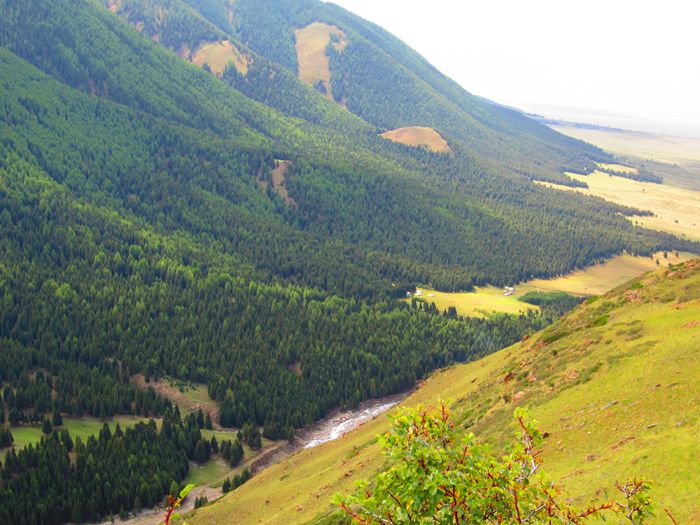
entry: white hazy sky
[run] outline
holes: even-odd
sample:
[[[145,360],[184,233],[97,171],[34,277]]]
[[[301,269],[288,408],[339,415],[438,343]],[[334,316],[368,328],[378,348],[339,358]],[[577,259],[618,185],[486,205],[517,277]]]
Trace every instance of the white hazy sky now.
[[[654,127],[652,123],[662,123],[660,131],[700,130],[700,4],[690,0],[334,0],[337,4],[383,27],[406,42],[442,71],[471,92],[499,102],[554,116],[640,129]],[[624,123],[615,119],[625,115]]]

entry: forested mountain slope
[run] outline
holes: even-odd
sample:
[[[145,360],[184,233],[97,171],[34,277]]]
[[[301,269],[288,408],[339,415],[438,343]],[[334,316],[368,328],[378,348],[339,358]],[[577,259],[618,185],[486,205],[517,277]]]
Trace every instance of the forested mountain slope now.
[[[661,249],[695,249],[691,243],[631,226],[624,216],[641,212],[536,186],[484,150],[445,132],[453,153],[439,154],[382,140],[370,115],[351,114],[298,80],[285,61],[248,40],[240,28],[228,28],[210,4],[188,6],[177,0],[99,2],[95,0],[0,0],[0,380],[3,384],[2,415],[21,425],[55,411],[71,417],[129,414],[167,418],[188,437],[166,431],[157,445],[166,462],[161,466],[145,457],[143,478],[107,502],[94,502],[113,480],[101,477],[73,509],[68,495],[48,489],[59,484],[71,448],[52,434],[40,447],[8,465],[5,476],[18,480],[12,491],[41,486],[13,510],[7,483],[0,486],[0,516],[40,523],[93,520],[105,514],[157,501],[171,481],[180,482],[188,470],[172,448],[192,459],[198,431],[170,411],[165,400],[132,384],[135,374],[205,383],[226,427],[254,423],[276,437],[315,420],[333,408],[404,390],[435,368],[488,354],[549,322],[538,315],[469,320],[422,305],[412,307],[395,300],[420,283],[446,290],[467,289],[478,283],[506,284],[534,276],[551,276],[626,250],[646,254]],[[246,76],[231,66],[220,77],[188,62],[187,53],[209,39],[226,39],[250,60]],[[558,162],[577,162],[585,147],[573,141],[565,155],[537,153],[543,169],[527,173],[545,179]],[[107,435],[79,450],[81,456],[110,453],[120,440]],[[151,426],[137,429],[130,438],[139,443],[155,432]],[[348,24],[349,50],[360,30]],[[260,87],[271,77],[269,96]],[[46,465],[36,473],[28,464]]]
[[[700,451],[700,391],[697,380],[700,369],[700,260],[650,273],[600,297],[592,298],[546,329],[513,346],[472,363],[455,366],[430,376],[402,406],[436,406],[440,400],[448,401],[457,427],[498,448],[510,439],[512,415],[516,407],[526,407],[546,436],[542,456],[543,468],[576,505],[607,496],[599,488],[614,493],[614,482],[634,477],[653,480],[652,493],[657,517],[652,523],[669,523],[662,509],[668,508],[680,523],[696,523],[700,517],[700,505],[696,497],[700,487],[696,460]],[[260,519],[271,524],[318,523],[344,523],[329,519],[334,492],[352,493],[355,481],[374,477],[385,466],[376,437],[390,429],[389,419],[381,416],[333,442],[303,451],[270,468],[233,493],[186,518],[192,524],[258,523]]]
[[[7,15],[2,21],[4,42],[26,59],[68,85],[135,110],[139,116],[165,120],[178,141],[194,139],[203,152],[186,155],[189,166],[179,165],[181,183],[169,195],[191,190],[194,179],[201,182],[220,208],[246,208],[245,219],[258,222],[263,208],[277,225],[251,243],[250,237],[209,218],[212,212],[181,199],[158,219],[181,227],[180,216],[199,213],[197,228],[207,230],[219,243],[230,237],[230,249],[247,254],[249,262],[279,275],[340,292],[364,294],[361,273],[339,270],[331,260],[342,258],[379,278],[396,283],[427,282],[441,288],[460,289],[487,280],[498,284],[538,275],[557,274],[623,250],[644,253],[673,243],[670,238],[635,229],[616,213],[632,214],[631,210],[594,201],[583,202],[575,196],[564,197],[512,177],[500,176],[465,157],[437,155],[393,145],[385,146],[380,139],[355,139],[307,121],[293,120],[247,98],[143,38],[105,10],[72,2],[5,2]],[[285,183],[298,207],[284,206],[257,190],[256,177],[265,177],[275,157],[295,160]],[[146,188],[155,181],[122,166],[141,187],[128,188],[127,177],[109,190],[132,207],[136,195],[142,211],[150,200],[157,208],[164,203],[158,194],[149,194]],[[203,170],[191,164],[204,164],[225,151],[241,155],[254,166],[226,171],[217,160]],[[52,166],[57,160],[47,153],[38,157],[48,171],[80,170],[79,156],[62,154],[59,168]],[[310,242],[322,245],[315,253],[337,269],[319,272],[320,263],[298,248]],[[20,131],[30,143],[41,135],[30,127]],[[216,170],[221,181],[215,185],[206,171]],[[60,147],[76,150],[82,146],[66,141]],[[272,246],[266,245],[267,234],[277,238]],[[424,250],[427,237],[431,237],[430,250]],[[242,175],[232,179],[225,174],[234,172]]]
[[[433,127],[452,144],[458,144],[468,156],[492,163],[497,170],[572,184],[563,174],[564,167],[585,172],[594,167],[590,161],[607,156],[599,149],[567,138],[511,110],[488,103],[472,95],[443,75],[417,53],[383,29],[354,15],[334,4],[312,0],[185,0],[193,7],[224,31],[235,36],[254,51],[285,67],[294,74],[299,73],[298,42],[297,31],[319,22],[343,32],[347,43],[342,46],[329,45],[326,50],[330,63],[330,82],[334,99],[382,131],[416,125]]]
[[[415,347],[399,371],[387,356],[414,339],[395,315],[422,331],[434,322],[460,324],[390,302],[420,281],[449,289],[467,288],[474,283],[515,281],[531,275],[552,275],[626,249],[636,253],[691,245],[661,234],[635,229],[621,215],[632,210],[548,191],[512,177],[484,173],[467,159],[385,146],[379,138],[369,143],[284,114],[251,100],[218,79],[165,50],[93,2],[2,1],[1,42],[13,51],[0,51],[2,101],[3,237],[6,304],[2,335],[11,345],[47,356],[102,367],[107,381],[126,384],[128,378],[113,366],[113,356],[123,361],[128,373],[168,374],[209,384],[212,395],[224,403],[231,422],[268,421],[297,426],[314,419],[333,406],[403,389],[432,367],[492,349],[538,321],[523,320],[505,335],[476,345],[455,342],[449,331],[438,331],[443,343],[431,343],[436,356]],[[315,317],[313,301],[330,301],[327,312],[338,326],[350,326],[355,315],[364,325],[356,330],[328,330],[334,339],[324,343],[318,327],[297,333],[300,320]],[[286,203],[264,182],[279,158],[294,159],[284,182],[295,204]],[[392,342],[370,343],[363,334],[382,331],[369,320],[376,314]],[[54,301],[66,301],[65,319],[49,315]],[[308,359],[303,377],[295,377],[286,367]],[[35,357],[10,373],[17,378],[37,362]],[[336,365],[347,354],[349,375]],[[249,383],[252,375],[263,374],[269,381]],[[291,323],[288,329],[274,322],[280,315]],[[121,401],[108,405],[107,413],[118,411]],[[376,354],[362,364],[362,353]],[[317,375],[314,366],[329,371]],[[224,402],[228,390],[236,394]]]
[[[287,114],[348,133],[367,133],[372,127],[333,103],[323,104],[318,95],[312,88],[298,81],[292,72],[244,46],[229,32],[222,30],[182,0],[123,0],[119,2],[104,0],[103,4],[136,27],[138,31],[171,50],[187,60],[205,63],[210,67],[212,59],[222,62],[223,71],[218,74],[227,82],[246,95]],[[228,42],[233,49],[245,62],[245,67],[241,70],[237,67],[225,68],[226,62],[234,57],[221,52],[219,57],[212,53],[207,53],[207,49],[215,47],[221,42]]]

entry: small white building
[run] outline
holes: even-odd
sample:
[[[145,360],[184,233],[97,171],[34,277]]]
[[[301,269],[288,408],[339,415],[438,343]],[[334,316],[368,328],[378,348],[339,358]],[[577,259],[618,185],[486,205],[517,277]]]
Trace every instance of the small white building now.
[[[506,286],[504,289],[504,296],[508,297],[509,296],[513,296],[515,293],[515,288]]]

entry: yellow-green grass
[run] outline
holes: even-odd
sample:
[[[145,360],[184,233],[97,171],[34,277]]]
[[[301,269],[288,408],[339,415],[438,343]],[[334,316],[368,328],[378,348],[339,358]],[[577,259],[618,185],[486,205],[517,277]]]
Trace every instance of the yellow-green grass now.
[[[434,303],[438,309],[442,311],[454,306],[460,316],[483,317],[496,313],[518,314],[532,310],[540,310],[537,306],[519,301],[515,296],[505,296],[502,289],[491,286],[485,287],[476,287],[473,292],[459,292],[453,293],[441,292],[425,288],[418,288],[417,291],[422,292],[421,298],[430,303]]]
[[[658,268],[656,261],[662,266],[666,266],[670,263],[675,264],[692,259],[695,255],[683,252],[679,253],[669,252],[665,256],[663,252],[659,252],[650,257],[639,257],[626,254],[621,254],[606,261],[602,264],[593,265],[556,278],[548,279],[535,279],[515,285],[515,295],[506,297],[502,289],[491,286],[478,287],[472,292],[460,292],[452,293],[435,291],[428,288],[418,288],[422,293],[421,298],[436,305],[441,312],[454,305],[459,315],[473,317],[483,317],[495,313],[517,314],[531,310],[538,310],[538,307],[521,301],[520,297],[531,291],[561,291],[575,295],[585,296],[602,294],[644,273]]]
[[[217,455],[202,465],[191,464],[189,472],[185,482],[187,484],[193,484],[199,487],[205,486],[218,487],[222,484],[225,479],[231,476],[234,471],[227,462]]]
[[[440,153],[449,153],[451,149],[447,141],[433,128],[417,126],[409,126],[385,132],[380,135],[382,138],[409,146],[416,147],[427,147],[429,150]]]
[[[105,422],[114,430],[118,422],[123,429],[134,425],[140,421],[149,421],[144,418],[128,416],[119,416],[112,419],[105,421],[99,420],[95,418],[85,418],[79,419],[63,418],[63,425],[57,430],[67,429],[73,439],[79,437],[84,441],[90,436],[94,436],[98,435]],[[41,425],[36,426],[23,425],[10,428],[14,438],[13,447],[18,450],[29,444],[33,444],[38,443],[43,435]]]
[[[266,453],[276,448],[284,445],[287,441],[272,441],[263,437],[261,450],[253,450],[245,444],[243,461],[236,467],[232,468],[220,455],[213,455],[209,461],[201,465],[190,463],[190,469],[186,482],[202,487],[219,488],[225,479],[241,472]],[[219,444],[226,440],[235,441],[237,437],[237,429],[217,429],[213,430],[201,429],[202,437],[208,440],[215,436]]]
[[[606,163],[597,163],[598,167],[603,171],[610,172],[615,172],[629,174],[637,174],[640,172],[637,168],[620,164]]]
[[[641,475],[656,481],[653,494],[659,508],[669,507],[682,524],[700,522],[700,476],[696,475],[700,457],[700,311],[700,262],[694,261],[679,270],[659,270],[584,305],[534,337],[471,364],[454,366],[431,376],[402,405],[435,405],[440,399],[450,400],[456,423],[497,447],[514,432],[511,426],[512,411],[519,405],[529,407],[532,416],[540,422],[540,428],[549,434],[543,452],[544,468],[562,487],[565,496],[579,502],[596,497],[598,488],[613,489],[613,481]],[[269,468],[219,502],[187,516],[189,524],[304,524],[333,509],[329,501],[335,491],[352,492],[354,480],[370,478],[382,469],[383,460],[375,437],[389,429],[387,417],[379,417],[336,441],[297,454]],[[666,523],[661,512],[657,523]]]
[[[331,76],[329,58],[326,53],[326,48],[334,37],[333,47],[339,52],[346,48],[348,42],[345,33],[338,27],[320,22],[315,22],[305,27],[295,31],[297,56],[299,68],[298,73],[300,80],[314,86],[320,81],[324,84],[327,99],[333,100],[331,84]]]
[[[613,153],[645,159],[652,159],[670,164],[683,164],[696,166],[700,164],[700,138],[684,137],[660,134],[642,133],[630,131],[618,131],[602,129],[586,129],[570,126],[551,126],[554,130],[567,135],[591,143]]]
[[[593,130],[582,129],[571,126],[551,126],[556,130],[567,135],[592,143],[618,156],[621,160],[630,162],[663,177],[664,184],[668,184],[689,189],[700,190],[700,138],[681,137],[666,135],[601,129]]]
[[[652,229],[667,232],[694,240],[700,240],[700,191],[661,184],[641,182],[597,171],[587,176],[572,174],[568,174],[573,178],[587,183],[589,187],[585,189],[568,187],[550,184],[548,186],[567,191],[574,191],[587,195],[597,196],[613,202],[652,212],[654,216],[649,217],[639,216],[628,217],[633,223]]]
[[[202,405],[211,404],[215,402],[209,397],[208,391],[206,385],[198,384],[191,384],[186,387],[183,392],[184,396],[193,403]]]
[[[657,269],[656,261],[659,261],[660,266],[666,266],[670,263],[675,264],[689,260],[698,256],[681,251],[677,256],[675,252],[668,252],[666,258],[663,252],[659,252],[650,257],[642,257],[625,254],[619,255],[608,260],[601,264],[593,265],[583,269],[574,271],[564,276],[551,279],[534,279],[516,286],[517,296],[532,291],[561,291],[576,295],[586,296],[591,295],[600,295],[648,271]]]
[[[212,72],[218,76],[222,76],[228,64],[233,64],[237,71],[245,76],[248,72],[248,57],[234,46],[229,40],[223,40],[225,41],[208,43],[202,45],[192,54],[191,61],[198,66],[203,67],[205,63],[209,66]]]

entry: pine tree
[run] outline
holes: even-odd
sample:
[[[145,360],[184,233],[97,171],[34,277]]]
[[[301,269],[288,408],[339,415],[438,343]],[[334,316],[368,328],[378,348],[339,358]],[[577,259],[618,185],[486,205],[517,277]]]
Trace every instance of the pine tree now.
[[[61,441],[66,449],[66,450],[71,451],[74,449],[74,445],[69,433],[67,429],[63,429],[61,433]]]
[[[231,482],[229,478],[226,478],[223,483],[222,486],[222,492],[225,494],[231,491]]]
[[[208,456],[206,448],[204,442],[200,439],[197,443],[194,450],[193,457],[194,461],[198,463],[204,463],[208,460]]]

